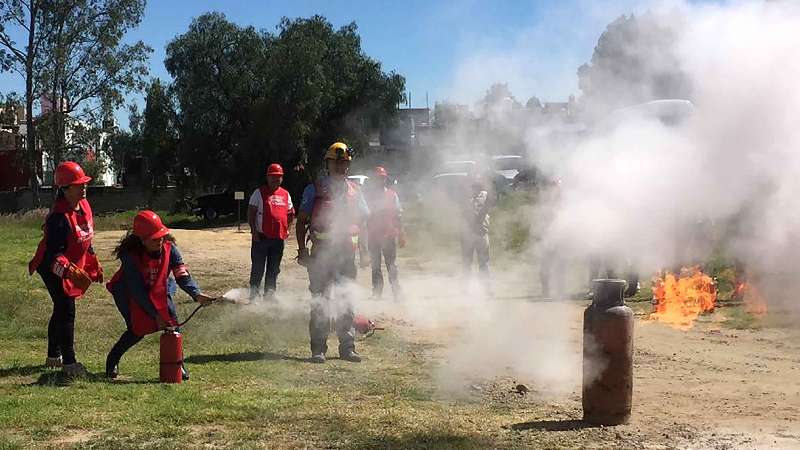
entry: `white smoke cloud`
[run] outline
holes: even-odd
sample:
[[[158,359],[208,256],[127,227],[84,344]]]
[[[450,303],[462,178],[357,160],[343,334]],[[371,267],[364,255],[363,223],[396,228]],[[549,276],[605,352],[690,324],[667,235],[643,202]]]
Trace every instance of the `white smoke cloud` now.
[[[683,123],[666,125],[653,116],[632,114],[611,117],[578,143],[542,140],[543,130],[532,127],[525,131],[529,152],[541,168],[562,181],[550,205],[551,220],[534,228],[544,236],[531,251],[542,256],[544,248],[583,269],[590,258],[598,257],[619,268],[632,265],[643,277],[661,268],[707,260],[714,245],[725,245],[730,255],[745,266],[771,304],[799,309],[797,301],[786,296],[798,287],[795,259],[800,252],[800,176],[800,129],[797,125],[800,109],[800,7],[793,2],[736,2],[724,5],[665,2],[627,5],[618,13],[639,12],[645,6],[667,23],[678,15],[683,18],[674,51],[679,65],[692,85],[694,111]],[[549,352],[551,343],[557,348],[574,333],[574,318],[556,315],[546,322],[549,332],[541,335],[513,325],[519,316],[513,304],[477,304],[488,323],[500,317],[512,317],[508,329],[524,331],[509,334],[486,326],[466,312],[456,310],[448,320],[461,320],[478,338],[447,348],[451,364],[442,371],[443,384],[450,387],[465,367],[481,377],[519,372],[539,383],[551,383],[550,373],[535,370],[528,357],[512,354],[520,339],[526,340],[551,367],[559,367],[558,373],[580,373],[578,361],[566,352]],[[452,98],[474,99],[492,83],[509,81],[512,92],[529,90],[535,95],[543,91],[538,74],[547,66],[529,58],[530,54],[547,58],[533,39],[513,39],[507,49],[487,46],[464,58],[454,77]],[[519,324],[541,325],[536,319],[525,318]],[[578,14],[577,22],[594,20]],[[465,141],[463,134],[452,137],[453,141]],[[590,7],[585,14],[594,15],[598,10]]]

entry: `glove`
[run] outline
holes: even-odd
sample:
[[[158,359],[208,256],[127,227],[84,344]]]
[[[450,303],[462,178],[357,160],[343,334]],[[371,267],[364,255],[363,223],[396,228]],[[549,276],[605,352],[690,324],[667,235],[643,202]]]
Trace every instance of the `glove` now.
[[[92,282],[91,278],[84,270],[72,263],[71,262],[65,273],[65,278],[71,281],[75,286],[84,291],[88,289]]]
[[[296,259],[299,265],[303,266],[304,267],[308,267],[308,266],[310,262],[310,256],[309,252],[307,248],[298,248],[298,255]]]

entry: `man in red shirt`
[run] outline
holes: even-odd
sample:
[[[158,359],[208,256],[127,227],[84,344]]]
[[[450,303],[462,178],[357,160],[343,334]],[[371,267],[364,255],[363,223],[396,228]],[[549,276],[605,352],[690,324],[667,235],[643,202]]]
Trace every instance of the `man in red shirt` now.
[[[288,235],[288,230],[295,213],[290,195],[286,190],[280,187],[283,180],[283,168],[278,164],[271,164],[267,171],[266,183],[254,191],[249,200],[248,219],[252,237],[251,254],[250,297],[252,301],[258,298],[260,286],[266,269],[266,277],[264,293],[264,298],[273,299],[276,290],[277,278],[280,271],[280,265],[284,249],[284,242]]]

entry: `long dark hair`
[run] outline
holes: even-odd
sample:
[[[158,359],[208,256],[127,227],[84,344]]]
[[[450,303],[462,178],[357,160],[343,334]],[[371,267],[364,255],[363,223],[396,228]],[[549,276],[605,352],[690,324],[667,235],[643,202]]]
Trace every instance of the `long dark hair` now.
[[[116,259],[120,259],[122,253],[128,252],[129,253],[140,253],[145,251],[145,248],[140,238],[129,231],[123,238],[121,238],[118,244],[114,249],[112,253]],[[177,240],[170,234],[165,235],[165,241],[168,241],[174,244]]]

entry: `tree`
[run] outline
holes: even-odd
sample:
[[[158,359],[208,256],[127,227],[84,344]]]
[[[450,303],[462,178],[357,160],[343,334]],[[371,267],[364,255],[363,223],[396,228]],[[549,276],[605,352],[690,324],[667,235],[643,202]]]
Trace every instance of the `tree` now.
[[[357,148],[367,147],[367,129],[377,129],[388,122],[396,111],[396,105],[404,100],[405,79],[394,72],[384,73],[381,69],[381,64],[364,54],[355,22],[336,30],[322,15],[306,19],[283,19],[278,28],[278,34],[270,37],[269,55],[270,67],[274,67],[272,92],[286,92],[290,95],[271,95],[277,111],[287,112],[290,121],[286,143],[300,149],[300,160],[320,163],[322,158],[321,150],[335,140],[345,140]]]
[[[691,86],[688,78],[681,68],[674,47],[683,26],[683,18],[676,13],[672,15],[659,15],[648,13],[640,17],[623,15],[610,24],[599,39],[589,64],[584,64],[578,69],[579,85],[583,95],[582,101],[589,110],[600,113],[619,107],[661,98],[691,98]]]
[[[0,94],[0,126],[5,125],[14,124],[17,118],[16,115],[17,111],[22,105],[22,101],[16,93],[13,92],[6,95]]]
[[[141,139],[141,151],[144,159],[147,172],[147,187],[153,196],[157,191],[158,187],[167,184],[167,175],[174,174],[179,167],[177,155],[178,140],[177,117],[173,99],[169,90],[159,79],[154,79],[147,89],[146,104],[143,114],[140,133]]]
[[[540,111],[544,108],[542,103],[538,97],[532,95],[526,103],[526,108],[533,111]]]
[[[110,164],[118,175],[122,177],[123,184],[129,184],[129,174],[126,173],[127,167],[131,160],[142,156],[141,131],[142,116],[135,104],[130,104],[128,108],[129,114],[129,130],[114,128],[107,141],[109,146],[104,151],[109,156]]]
[[[36,64],[40,54],[42,41],[48,37],[49,29],[46,24],[42,24],[41,16],[44,0],[5,0],[0,2],[0,71],[12,71],[18,74],[25,80],[26,134],[26,164],[31,174],[30,183],[34,196],[34,203],[39,203],[36,156],[36,129],[32,114],[34,101],[36,96],[35,88],[37,79]],[[13,35],[22,35],[26,42],[21,45],[12,38]]]
[[[130,44],[121,43],[125,33],[139,24],[144,12],[145,0],[48,0],[42,10],[42,23],[46,23],[49,31],[42,39],[39,86],[49,103],[49,108],[43,107],[43,112],[49,113],[48,128],[50,145],[47,149],[54,162],[60,161],[65,150],[66,129],[70,118],[83,121],[93,118],[96,112],[104,106],[114,108],[122,105],[126,94],[144,88],[144,78],[147,74],[147,58],[152,49],[140,41]]]
[[[280,162],[286,167],[321,162],[322,150],[335,140],[343,139],[357,148],[366,145],[367,130],[376,129],[395,113],[396,105],[403,99],[404,79],[395,73],[383,73],[380,63],[364,54],[355,23],[336,30],[324,17],[316,16],[306,19],[283,19],[275,33],[258,32],[251,27],[241,27],[228,21],[223,14],[211,13],[195,18],[186,33],[177,37],[168,45],[165,65],[174,79],[174,88],[179,104],[180,144],[179,161],[207,186],[246,187],[263,178],[263,170],[269,162]]]
[[[179,105],[180,137],[179,161],[208,186],[216,184],[231,185],[234,180],[246,180],[253,176],[254,165],[261,162],[248,157],[256,152],[267,153],[258,143],[243,145],[256,127],[256,109],[263,108],[267,82],[266,52],[265,41],[252,27],[242,28],[228,21],[219,12],[199,16],[191,23],[188,31],[168,44],[165,66],[174,78],[174,89]]]

